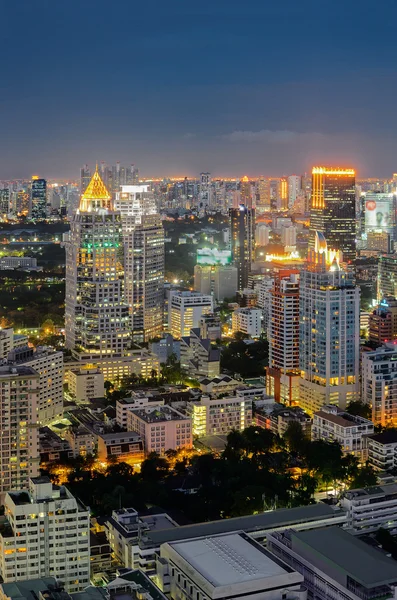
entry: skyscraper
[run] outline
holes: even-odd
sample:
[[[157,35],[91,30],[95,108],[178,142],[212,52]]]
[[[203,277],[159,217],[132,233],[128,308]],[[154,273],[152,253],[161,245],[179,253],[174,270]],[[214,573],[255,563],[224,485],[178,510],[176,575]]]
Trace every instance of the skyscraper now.
[[[81,198],[79,208],[71,221],[70,230],[64,239],[66,251],[66,300],[65,323],[65,345],[74,352],[77,358],[95,358],[122,356],[130,343],[130,320],[129,309],[124,297],[123,281],[122,230],[120,213],[115,211],[110,195],[96,170],[89,184]]]
[[[37,176],[33,176],[31,184],[31,193],[30,210],[29,212],[32,219],[37,220],[41,220],[46,218],[47,208],[47,183],[45,179],[40,178]]]
[[[312,169],[312,189],[310,219],[310,229],[309,248],[314,248],[315,242],[315,235],[317,231],[321,232],[327,241],[329,248],[343,252],[343,261],[354,266],[356,258],[356,226],[355,172],[353,169],[333,168],[319,166]]]
[[[258,211],[270,211],[271,207],[271,196],[270,179],[262,177],[260,177],[257,183],[256,203],[256,207]]]
[[[88,165],[86,164],[81,168],[80,173],[80,193],[83,194],[87,188],[90,182],[91,178],[91,171]]]
[[[275,278],[274,286],[270,294],[268,335],[269,343],[269,367],[267,373],[268,392],[275,396],[276,402],[283,402],[291,405],[298,400],[299,384],[299,271],[280,270]]]
[[[248,276],[254,256],[255,234],[255,211],[250,203],[249,205],[241,204],[237,207],[233,207],[229,211],[231,232],[231,243],[232,257],[234,264],[237,268],[238,274],[238,289],[241,290],[247,287],[248,281]]]
[[[379,303],[385,296],[397,297],[397,254],[384,254],[379,257],[378,266],[377,291],[377,298]]]
[[[310,249],[307,266],[300,274],[300,368],[301,372],[300,389],[300,405],[311,414],[326,404],[334,404],[344,409],[349,402],[358,399],[359,351],[359,315],[360,293],[359,288],[354,285],[354,273],[342,269],[339,264],[339,253],[328,249],[326,240],[320,232],[315,232],[315,250]]]
[[[37,411],[39,391],[39,374],[29,366],[0,366],[0,426],[1,434],[0,457],[0,493],[12,489],[20,489],[28,487],[30,477],[36,477],[39,473],[39,457]]]
[[[288,201],[288,182],[287,178],[283,177],[277,181],[277,208],[283,210],[287,210],[289,206]]]
[[[248,176],[245,176],[241,179],[240,184],[240,191],[241,203],[243,204],[250,205],[252,202],[251,181],[250,183]]]
[[[115,206],[116,210],[120,211],[124,244],[124,270],[125,300],[130,307],[132,332],[133,339],[138,342],[147,341],[161,334],[163,327],[164,285],[164,231],[161,219],[157,209],[154,194],[149,189],[149,185],[121,185],[121,192],[116,193]]]
[[[204,172],[200,174],[199,200],[199,208],[200,212],[204,213],[206,209],[210,207],[211,203],[211,174],[207,172],[205,174]]]
[[[302,180],[301,176],[293,175],[288,177],[288,209],[292,209],[297,200],[297,198],[302,189]]]

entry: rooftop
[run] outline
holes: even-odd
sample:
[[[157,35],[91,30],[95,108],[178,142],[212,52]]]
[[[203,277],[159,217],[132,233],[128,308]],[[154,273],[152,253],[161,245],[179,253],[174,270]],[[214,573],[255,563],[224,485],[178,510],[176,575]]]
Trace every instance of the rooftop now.
[[[203,577],[215,587],[230,585],[289,574],[293,570],[285,565],[269,552],[243,533],[233,533],[231,534],[174,543],[169,545],[176,552]]]
[[[373,440],[381,444],[388,444],[397,443],[397,430],[389,429],[391,430],[385,430],[384,432],[368,436],[368,438]]]
[[[158,405],[156,406],[146,406],[142,408],[136,409],[132,409],[131,412],[135,414],[139,418],[147,423],[154,423],[159,422],[180,420],[184,420],[188,419],[186,416],[180,413],[176,410],[168,406],[162,406]]]
[[[310,560],[310,554],[314,554],[314,559],[321,557],[322,565],[333,571],[336,569],[345,573],[366,587],[372,587],[387,583],[397,582],[397,563],[378,550],[353,535],[338,527],[329,527],[320,529],[296,532],[291,532],[291,537],[293,541],[293,551],[299,551],[298,546],[304,548],[305,558]],[[294,539],[298,539],[298,545],[294,543]]]
[[[368,424],[371,424],[371,421],[362,417],[357,417],[343,411],[339,414],[333,414],[329,412],[320,410],[321,411],[316,412],[315,416],[322,418],[342,427],[349,427]]]
[[[252,532],[265,530],[280,527],[290,527],[294,524],[322,519],[330,519],[338,517],[344,513],[341,511],[337,511],[327,504],[318,503],[316,504],[286,509],[279,509],[274,511],[241,517],[231,518],[191,525],[187,525],[172,529],[166,529],[159,531],[153,531],[147,534],[145,542],[147,546],[157,546],[166,542],[188,539],[196,537],[209,536],[238,531]]]
[[[392,495],[397,494],[397,483],[390,483],[383,485],[378,485],[365,488],[361,488],[350,490],[344,493],[344,497],[350,499],[367,496],[368,497],[379,497],[388,496]]]

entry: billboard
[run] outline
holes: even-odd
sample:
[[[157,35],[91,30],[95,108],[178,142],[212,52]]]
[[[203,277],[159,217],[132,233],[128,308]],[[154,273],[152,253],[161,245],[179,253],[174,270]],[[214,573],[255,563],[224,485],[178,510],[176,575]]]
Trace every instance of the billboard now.
[[[197,264],[202,265],[227,265],[232,263],[232,255],[230,250],[207,249],[203,248],[201,249],[197,249]]]
[[[376,231],[389,233],[394,240],[395,238],[396,216],[396,196],[393,194],[386,194],[366,193],[364,204],[365,212],[365,232]]]

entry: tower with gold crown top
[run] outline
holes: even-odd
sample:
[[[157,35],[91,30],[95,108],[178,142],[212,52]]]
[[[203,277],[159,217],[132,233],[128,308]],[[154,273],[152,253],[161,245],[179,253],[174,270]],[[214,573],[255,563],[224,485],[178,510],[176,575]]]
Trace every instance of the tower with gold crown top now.
[[[115,358],[124,356],[131,343],[131,333],[129,309],[124,297],[123,266],[123,245],[120,213],[114,210],[111,196],[96,169],[89,184],[81,197],[79,207],[71,221],[70,230],[65,240],[66,260],[65,344],[76,359]]]

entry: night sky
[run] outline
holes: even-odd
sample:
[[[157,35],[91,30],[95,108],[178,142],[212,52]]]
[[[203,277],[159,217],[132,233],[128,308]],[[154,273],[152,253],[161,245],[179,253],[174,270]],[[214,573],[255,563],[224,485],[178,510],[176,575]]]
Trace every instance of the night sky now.
[[[397,168],[397,0],[280,0],[159,0],[3,0],[0,4],[1,41],[0,62],[0,179],[28,177],[34,172],[46,177],[77,177],[82,163],[98,161],[136,163],[144,175],[195,175],[204,170],[220,175],[281,175],[307,171],[314,162],[353,165],[361,176],[390,176]]]

